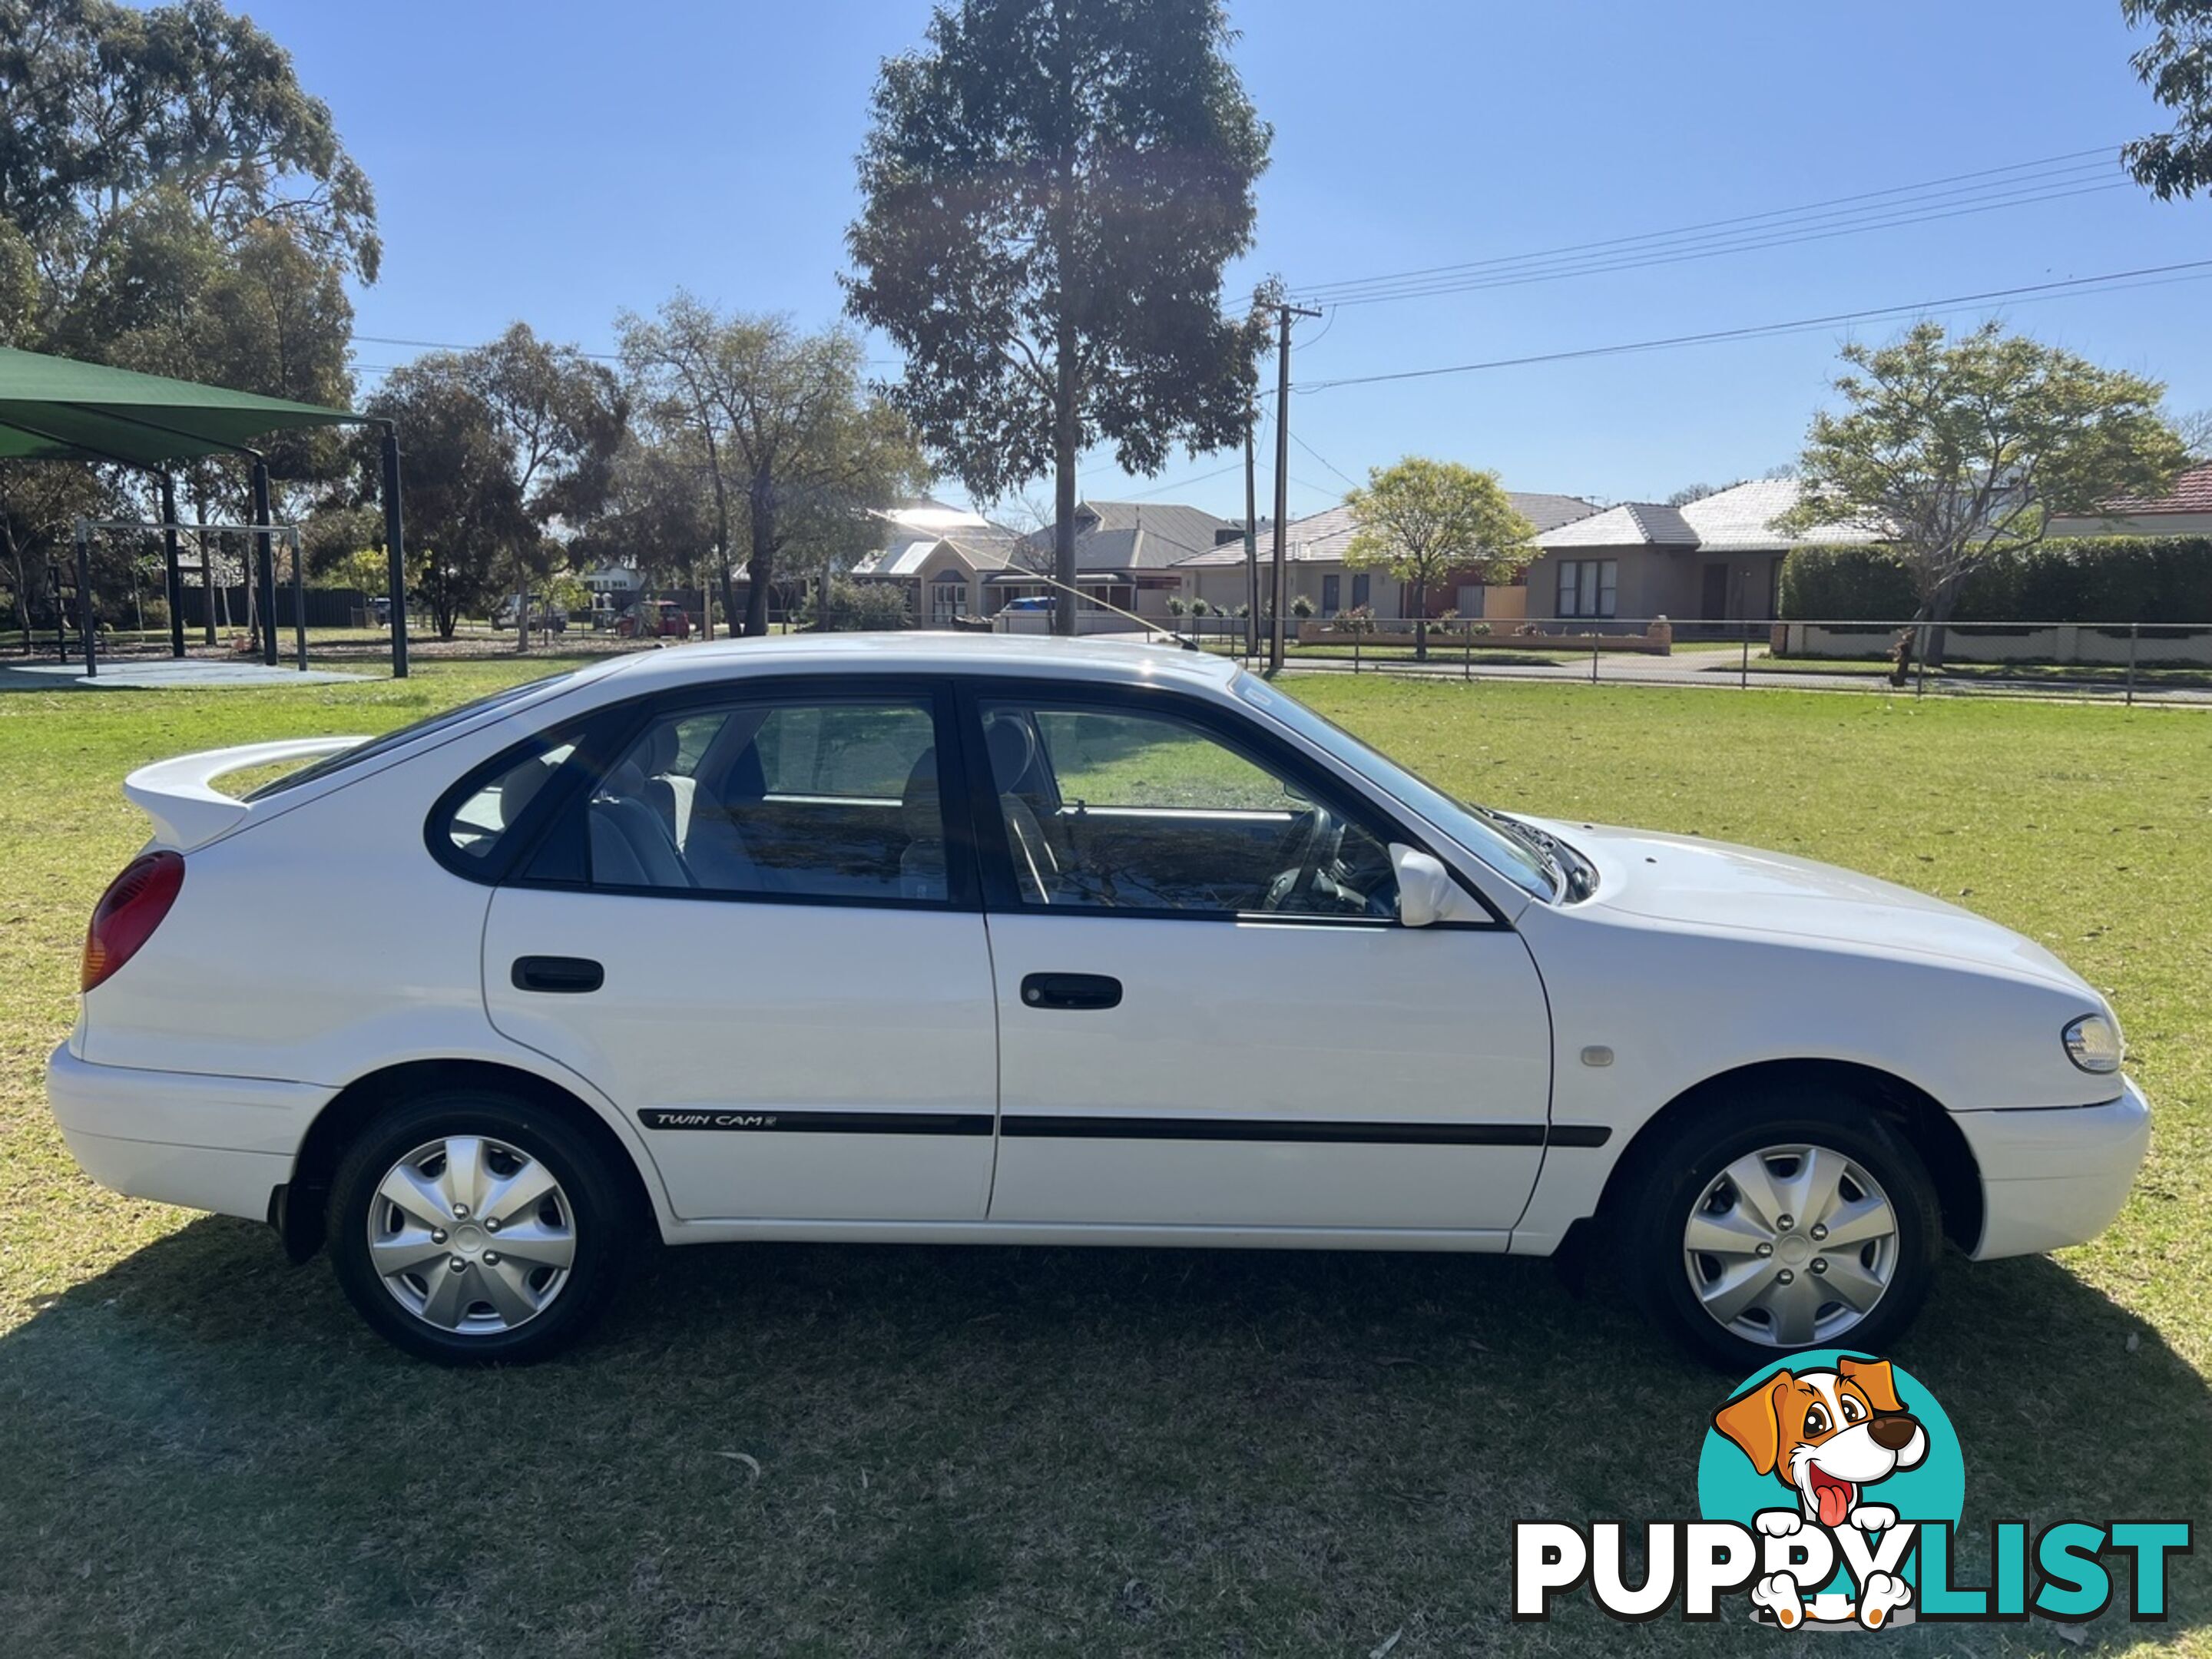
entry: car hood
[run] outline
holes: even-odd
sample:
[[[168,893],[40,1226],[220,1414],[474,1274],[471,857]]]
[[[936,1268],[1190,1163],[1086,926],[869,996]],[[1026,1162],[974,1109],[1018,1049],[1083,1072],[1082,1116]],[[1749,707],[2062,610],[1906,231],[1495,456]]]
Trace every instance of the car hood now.
[[[1589,906],[1656,921],[1832,944],[1860,952],[1883,952],[1969,965],[2077,988],[2100,1004],[2102,999],[2051,952],[2031,939],[1955,905],[1872,877],[1790,855],[1680,835],[1531,819],[1534,823],[1583,852],[1600,866],[1600,887]]]

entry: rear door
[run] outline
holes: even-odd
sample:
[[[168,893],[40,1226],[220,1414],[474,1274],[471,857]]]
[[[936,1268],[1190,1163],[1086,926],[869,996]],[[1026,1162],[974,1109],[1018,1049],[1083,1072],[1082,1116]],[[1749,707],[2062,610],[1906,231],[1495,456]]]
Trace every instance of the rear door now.
[[[1501,1246],[1533,1186],[1544,1147],[1549,1088],[1550,1019],[1534,968],[1519,935],[1503,925],[1401,927],[1388,843],[1412,834],[1364,799],[1346,795],[1234,712],[1164,694],[981,685],[965,697],[971,782],[986,876],[1000,1032],[1000,1146],[990,1212],[993,1220],[1279,1229],[1312,1227],[1490,1232]]]
[[[587,1079],[640,1124],[678,1215],[689,1218],[973,1220],[984,1213],[994,1143],[995,1019],[988,951],[964,825],[946,823],[939,784],[951,738],[950,700],[931,685],[848,679],[841,685],[797,680],[653,708],[604,744],[604,759],[556,771],[568,796],[521,871],[495,891],[483,937],[483,994],[496,1028]],[[456,838],[513,817],[498,797],[535,793],[527,770],[488,781],[453,812]]]

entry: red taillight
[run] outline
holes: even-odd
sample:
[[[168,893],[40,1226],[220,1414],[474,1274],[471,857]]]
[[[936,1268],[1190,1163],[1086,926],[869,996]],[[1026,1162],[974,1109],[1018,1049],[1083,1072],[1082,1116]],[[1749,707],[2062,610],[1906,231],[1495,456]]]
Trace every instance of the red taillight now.
[[[96,907],[88,931],[81,973],[81,990],[88,993],[123,967],[151,936],[169,911],[180,890],[185,864],[181,855],[164,849],[146,854],[131,863],[109,885]]]

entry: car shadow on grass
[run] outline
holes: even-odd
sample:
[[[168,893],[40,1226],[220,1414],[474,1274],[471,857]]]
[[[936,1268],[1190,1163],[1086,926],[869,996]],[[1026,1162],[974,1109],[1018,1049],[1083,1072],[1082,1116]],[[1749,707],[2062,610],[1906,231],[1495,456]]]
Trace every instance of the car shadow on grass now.
[[[1691,1365],[1611,1299],[1575,1300],[1542,1262],[1382,1254],[754,1246],[664,1252],[587,1347],[536,1369],[448,1372],[405,1358],[366,1334],[319,1263],[289,1267],[261,1228],[197,1221],[58,1297],[1,1341],[0,1612],[14,1651],[704,1653],[1369,1653],[1399,1632],[1393,1656],[1495,1649],[1610,1654],[1629,1636],[1577,1598],[1542,1629],[1508,1622],[1508,1523],[1516,1516],[1644,1519],[1690,1515],[1705,1421],[1734,1381]],[[1893,1352],[1940,1398],[1962,1438],[1969,1482],[1961,1578],[1984,1570],[1990,1518],[2203,1517],[2212,1467],[2212,1416],[2203,1381],[2149,1328],[2048,1260],[1945,1267],[1919,1328]],[[1911,1651],[2081,1651],[2041,1625],[1896,1630]],[[1732,1618],[1714,1627],[1663,1620],[1634,1632],[1639,1649],[1769,1653],[1778,1638]],[[2200,1556],[2177,1565],[2171,1638],[2201,1639],[2209,1602]],[[2112,1615],[2088,1629],[2090,1651],[2154,1633]]]

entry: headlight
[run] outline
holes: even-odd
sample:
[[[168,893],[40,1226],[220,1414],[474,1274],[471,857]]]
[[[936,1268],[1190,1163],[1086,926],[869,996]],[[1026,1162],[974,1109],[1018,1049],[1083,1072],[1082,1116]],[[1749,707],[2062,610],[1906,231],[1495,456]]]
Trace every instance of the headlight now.
[[[2069,1059],[2079,1069],[2094,1073],[2111,1073],[2120,1070],[2125,1052],[2123,1039],[2116,1023],[2103,1014],[2090,1014],[2076,1019],[2063,1028],[2063,1039]]]

